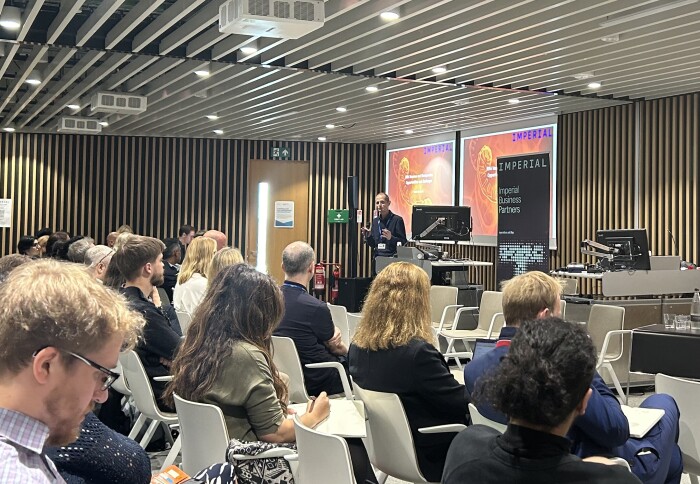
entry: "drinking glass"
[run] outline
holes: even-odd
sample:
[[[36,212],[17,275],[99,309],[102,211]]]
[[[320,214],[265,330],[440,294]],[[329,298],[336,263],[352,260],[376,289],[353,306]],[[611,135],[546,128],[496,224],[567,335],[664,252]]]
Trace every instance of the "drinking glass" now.
[[[688,328],[690,317],[689,315],[676,315],[675,318],[675,325],[677,330],[682,330],[684,331],[688,329]]]
[[[675,316],[677,315],[670,313],[665,313],[667,314],[663,314],[664,325],[665,329],[674,329],[675,327]]]

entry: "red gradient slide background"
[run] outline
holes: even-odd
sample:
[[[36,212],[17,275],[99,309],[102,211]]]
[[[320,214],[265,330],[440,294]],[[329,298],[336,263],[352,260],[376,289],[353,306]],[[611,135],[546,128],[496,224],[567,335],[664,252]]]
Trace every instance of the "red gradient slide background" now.
[[[411,234],[411,218],[413,205],[453,205],[454,201],[453,177],[454,169],[454,143],[448,142],[403,149],[387,151],[388,166],[387,191],[391,201],[390,209],[395,213],[402,216],[405,222],[407,234]]]
[[[462,178],[463,187],[461,205],[471,206],[471,210],[474,235],[496,236],[498,224],[498,191],[496,159],[501,156],[543,152],[550,152],[550,159],[554,160],[552,136],[556,136],[553,125],[539,128],[531,128],[498,134],[463,139],[462,155],[464,160]],[[543,137],[533,137],[529,139],[526,134],[521,140],[516,137],[518,133],[536,132]]]

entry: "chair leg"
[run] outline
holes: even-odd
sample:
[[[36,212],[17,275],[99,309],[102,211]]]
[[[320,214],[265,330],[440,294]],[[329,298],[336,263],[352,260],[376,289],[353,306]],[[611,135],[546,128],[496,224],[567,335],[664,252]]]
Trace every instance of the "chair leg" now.
[[[174,442],[160,470],[162,471],[173,463],[180,452],[181,446],[181,436],[178,436]]]
[[[171,447],[174,443],[174,440],[172,435],[170,426],[166,423],[162,421],[160,423],[162,428],[164,432],[165,438],[167,442],[167,443],[171,444]]]
[[[624,398],[625,394],[623,390],[620,382],[615,372],[610,363],[604,363],[603,367],[604,366],[607,370],[611,377],[611,378],[621,400]]]
[[[129,439],[135,440],[138,434],[145,423],[146,419],[145,415],[144,414],[140,414],[138,418],[128,436]]]
[[[449,356],[450,353],[454,351],[454,347],[455,339],[453,338],[445,338],[448,343],[444,356],[449,366],[449,359],[452,358],[454,359],[457,365],[460,370],[462,369],[462,366],[458,356]]]
[[[376,469],[375,470],[375,475],[377,478],[378,484],[385,484],[386,481],[388,477],[389,476],[385,473]]]
[[[150,424],[146,432],[140,442],[141,447],[145,449],[150,442],[160,422],[157,420],[153,420]]]
[[[698,476],[694,474],[689,474],[689,477],[691,484],[700,484],[700,481],[698,480]]]

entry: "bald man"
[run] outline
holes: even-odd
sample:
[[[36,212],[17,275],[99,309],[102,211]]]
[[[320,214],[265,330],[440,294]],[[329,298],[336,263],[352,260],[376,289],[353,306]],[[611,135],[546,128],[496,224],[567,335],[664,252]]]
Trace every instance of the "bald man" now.
[[[215,240],[217,244],[217,252],[227,246],[227,237],[224,233],[217,230],[209,230],[202,236]]]

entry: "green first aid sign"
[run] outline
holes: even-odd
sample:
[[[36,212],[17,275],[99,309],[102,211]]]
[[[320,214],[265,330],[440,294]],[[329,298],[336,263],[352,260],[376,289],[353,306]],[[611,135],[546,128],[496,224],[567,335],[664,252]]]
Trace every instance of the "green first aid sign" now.
[[[338,223],[349,223],[349,210],[345,209],[329,209],[327,215],[327,220],[329,224]]]

